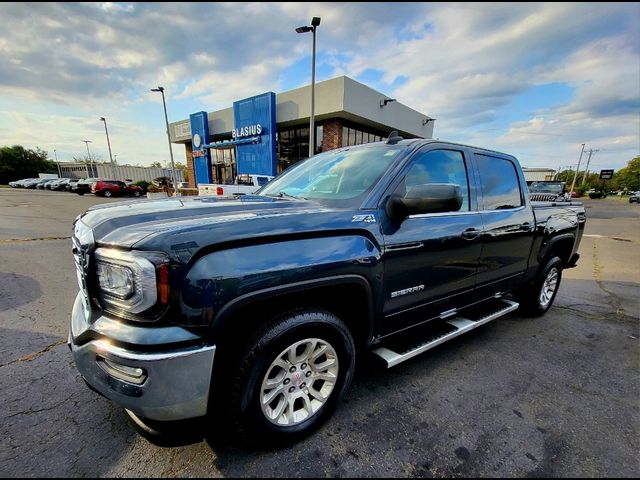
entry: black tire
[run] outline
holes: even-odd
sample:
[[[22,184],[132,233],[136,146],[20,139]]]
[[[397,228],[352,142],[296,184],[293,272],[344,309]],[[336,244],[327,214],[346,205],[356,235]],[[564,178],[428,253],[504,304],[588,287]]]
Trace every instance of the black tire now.
[[[230,369],[223,368],[228,372],[211,392],[214,397],[226,391],[229,395],[221,400],[215,410],[241,443],[247,446],[260,447],[285,444],[296,441],[318,428],[332,413],[339,399],[351,382],[355,363],[355,347],[351,334],[343,322],[330,312],[314,309],[302,309],[276,318],[255,334],[242,353],[229,361]],[[274,362],[298,342],[304,342],[299,348],[309,346],[311,353],[318,352],[322,341],[330,346],[338,359],[335,363],[337,369],[336,380],[323,403],[310,414],[303,399],[292,401],[276,419],[270,420],[261,405],[261,396],[270,390],[262,390],[263,383],[274,370]],[[312,366],[301,362],[296,373],[280,368],[284,378],[280,381],[281,385],[288,385],[270,401],[269,405],[285,403],[296,395],[304,396],[306,391],[324,389],[325,380],[313,380]],[[303,412],[295,406],[303,406],[308,417],[297,421],[288,416],[289,411]],[[275,423],[279,419],[293,422],[289,425],[279,425]],[[321,358],[332,359],[323,354],[308,363],[317,363]],[[316,347],[306,341],[320,339]],[[307,374],[310,382],[306,388],[304,381]],[[293,388],[298,389],[293,393],[287,393]],[[305,394],[310,399],[310,393]]]
[[[544,315],[552,305],[557,295],[561,283],[563,263],[559,257],[555,256],[548,260],[546,264],[541,269],[533,281],[524,286],[514,295],[516,299],[520,304],[519,311],[520,313],[530,317],[538,317]],[[549,289],[555,275],[555,285],[551,293]],[[543,288],[546,288],[545,295],[543,295]]]
[[[79,196],[80,194],[81,196],[84,195],[85,192],[77,192]]]

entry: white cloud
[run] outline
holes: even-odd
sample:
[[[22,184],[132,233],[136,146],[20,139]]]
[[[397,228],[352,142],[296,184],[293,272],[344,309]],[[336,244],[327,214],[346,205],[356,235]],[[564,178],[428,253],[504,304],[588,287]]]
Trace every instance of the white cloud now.
[[[549,158],[575,158],[576,144],[587,143],[600,150],[599,161],[622,165],[640,149],[638,107],[640,99],[640,6],[636,4],[506,4],[253,3],[183,4],[106,2],[85,4],[47,3],[39,5],[37,15],[29,5],[14,3],[0,4],[0,15],[13,26],[0,36],[0,87],[1,131],[3,143],[32,141],[34,132],[67,150],[76,148],[78,133],[90,134],[101,125],[94,125],[95,112],[108,112],[130,157],[154,162],[167,149],[156,118],[138,126],[132,113],[162,100],[148,92],[150,86],[163,85],[176,101],[196,103],[206,110],[229,107],[234,100],[270,90],[280,92],[282,83],[301,85],[308,76],[307,70],[290,79],[290,67],[309,54],[309,41],[294,33],[294,27],[309,23],[313,16],[323,17],[318,33],[319,63],[333,68],[333,75],[347,74],[356,78],[373,69],[383,73],[377,89],[436,119],[435,136],[521,153],[524,163],[546,166]],[[543,98],[531,100],[509,124],[503,121],[516,98],[548,83],[570,86],[574,95],[552,106]],[[21,117],[16,105],[21,101],[26,105]],[[77,122],[85,116],[91,117],[86,125]]]

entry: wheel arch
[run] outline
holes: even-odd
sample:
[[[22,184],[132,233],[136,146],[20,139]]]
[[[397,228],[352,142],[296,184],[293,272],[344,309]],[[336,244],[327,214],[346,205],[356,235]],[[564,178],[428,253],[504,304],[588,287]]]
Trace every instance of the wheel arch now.
[[[227,342],[234,343],[239,340],[235,334],[242,331],[244,337],[259,328],[267,321],[277,314],[302,308],[317,308],[329,311],[342,320],[348,327],[357,346],[368,345],[373,336],[374,315],[373,296],[370,284],[365,278],[359,275],[340,275],[299,282],[261,290],[242,295],[226,304],[214,317],[210,333],[211,341],[222,346]]]

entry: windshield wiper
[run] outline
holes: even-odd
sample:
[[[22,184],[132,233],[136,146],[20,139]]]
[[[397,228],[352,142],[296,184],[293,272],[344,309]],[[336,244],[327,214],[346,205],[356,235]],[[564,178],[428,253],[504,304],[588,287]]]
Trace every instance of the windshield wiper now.
[[[282,198],[284,197],[296,199],[301,199],[306,200],[306,198],[292,195],[287,193],[283,191],[277,192],[279,193],[275,195],[273,195]]]

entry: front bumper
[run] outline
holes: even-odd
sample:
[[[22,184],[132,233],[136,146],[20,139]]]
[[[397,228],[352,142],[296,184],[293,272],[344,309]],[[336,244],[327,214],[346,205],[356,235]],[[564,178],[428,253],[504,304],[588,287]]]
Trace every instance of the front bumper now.
[[[167,333],[158,327],[126,326],[132,340],[137,340],[139,344],[114,345],[113,340],[88,323],[85,316],[81,293],[74,303],[68,343],[79,371],[91,388],[123,407],[142,417],[160,421],[174,421],[206,415],[215,350],[215,346],[192,346],[161,351],[145,352],[150,346],[149,336],[162,337]],[[103,317],[94,323],[105,323]],[[109,320],[112,331],[115,321]]]

